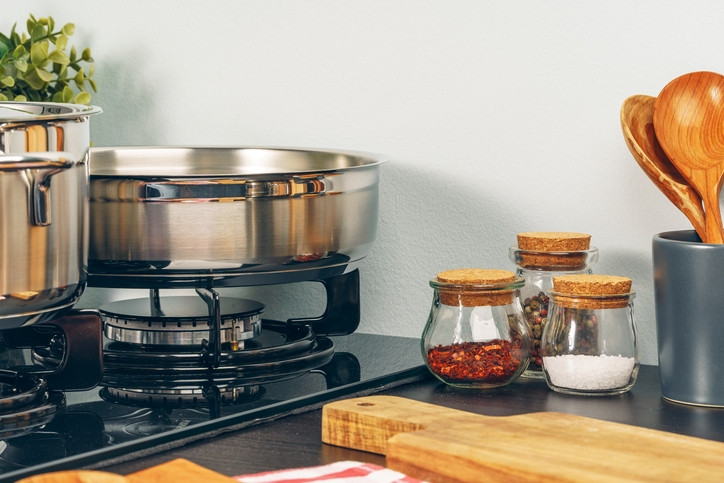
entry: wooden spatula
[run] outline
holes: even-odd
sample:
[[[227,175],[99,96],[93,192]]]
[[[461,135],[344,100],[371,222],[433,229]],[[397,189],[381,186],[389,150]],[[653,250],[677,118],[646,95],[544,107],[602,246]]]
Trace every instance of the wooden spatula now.
[[[676,78],[664,87],[654,103],[654,125],[656,135],[666,153],[678,170],[693,188],[701,195],[704,204],[706,236],[704,241],[708,243],[724,244],[724,234],[720,211],[720,194],[724,179],[724,76],[711,72],[693,72]]]
[[[724,473],[724,443],[717,442],[573,415],[549,412],[500,417],[484,416],[402,398],[386,396],[370,396],[333,402],[323,406],[322,441],[329,444],[387,455],[386,462],[388,467],[414,477],[434,482],[591,481],[711,481],[721,478]]]
[[[625,99],[620,112],[620,120],[625,140],[631,154],[648,177],[673,204],[687,217],[702,240],[706,241],[705,218],[701,196],[692,188],[666,155],[660,146],[654,131],[653,121],[654,105],[656,98],[644,95],[635,95]]]

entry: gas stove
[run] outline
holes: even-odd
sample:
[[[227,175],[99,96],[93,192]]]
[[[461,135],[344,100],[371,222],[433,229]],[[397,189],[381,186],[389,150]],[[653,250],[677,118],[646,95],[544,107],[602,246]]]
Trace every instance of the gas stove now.
[[[47,331],[43,326],[0,332],[5,347],[0,353],[3,369],[0,378],[0,481],[12,481],[31,474],[75,468],[98,468],[298,412],[314,409],[332,399],[374,391],[427,377],[420,354],[419,339],[356,333],[360,320],[358,269],[343,273],[327,274],[315,280],[325,286],[326,308],[322,316],[278,321],[265,318],[263,302],[240,297],[219,295],[219,287],[244,285],[246,279],[213,277],[184,279],[90,277],[90,286],[148,289],[148,296],[123,298],[103,304],[96,309],[76,309],[51,322]],[[83,320],[85,333],[103,332],[100,341],[80,336],[81,343],[61,330],[59,335],[54,325],[77,327],[76,320]],[[176,294],[175,288],[193,288],[196,295]],[[63,343],[74,345],[63,350]],[[75,356],[66,361],[69,351]],[[98,385],[87,382],[95,378]]]

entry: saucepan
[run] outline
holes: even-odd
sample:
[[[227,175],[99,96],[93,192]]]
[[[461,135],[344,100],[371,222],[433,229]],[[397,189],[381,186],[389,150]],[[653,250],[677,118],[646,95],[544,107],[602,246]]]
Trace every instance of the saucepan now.
[[[58,315],[69,308],[78,300],[86,285],[88,245],[87,234],[89,175],[88,171],[89,131],[89,116],[101,112],[99,107],[58,103],[0,102],[0,330],[42,322]]]
[[[112,287],[130,278],[135,282],[161,279],[180,280],[197,277],[233,278],[238,285],[287,282],[296,279],[311,279],[332,268],[345,272],[356,266],[369,252],[377,233],[380,165],[386,160],[380,156],[364,153],[314,149],[239,146],[235,147],[99,147],[91,149],[90,176],[90,227],[89,268],[91,279]]]

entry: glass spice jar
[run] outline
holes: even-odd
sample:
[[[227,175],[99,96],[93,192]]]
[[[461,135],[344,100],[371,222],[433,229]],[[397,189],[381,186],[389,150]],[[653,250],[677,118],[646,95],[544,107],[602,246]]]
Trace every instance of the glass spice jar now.
[[[569,274],[591,274],[593,265],[598,261],[598,249],[590,246],[590,234],[571,232],[522,232],[517,235],[518,246],[509,248],[509,257],[516,265],[516,276],[523,278],[524,283],[519,292],[519,296],[526,320],[531,331],[532,341],[531,360],[527,370],[521,376],[525,378],[544,379],[540,350],[542,333],[545,327],[549,311],[549,292],[553,286],[552,280],[554,276]]]
[[[427,366],[434,376],[443,382],[455,387],[490,388],[505,385],[517,378],[525,369],[529,362],[531,343],[530,333],[519,302],[517,292],[524,282],[512,272],[505,270],[467,269],[443,271],[428,283],[434,290],[432,305],[421,340],[422,352]]]
[[[634,294],[631,290],[631,278],[603,275],[580,274],[554,277],[550,303],[548,323],[543,333],[541,350],[545,377],[549,387],[557,392],[580,395],[611,395],[625,393],[635,384],[639,367],[639,357],[633,307]]]

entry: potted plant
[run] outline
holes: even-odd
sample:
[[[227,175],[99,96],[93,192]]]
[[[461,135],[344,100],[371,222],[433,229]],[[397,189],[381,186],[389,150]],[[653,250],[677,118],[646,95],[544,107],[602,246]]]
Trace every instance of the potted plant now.
[[[69,37],[74,34],[75,28],[74,23],[67,23],[57,30],[53,17],[35,18],[31,13],[26,23],[27,32],[17,33],[15,24],[8,36],[0,32],[0,101],[60,102],[65,103],[90,104],[91,98],[90,91],[97,92],[97,86],[93,79],[94,69],[94,62],[89,48],[83,49],[79,55],[74,45],[68,50]]]

